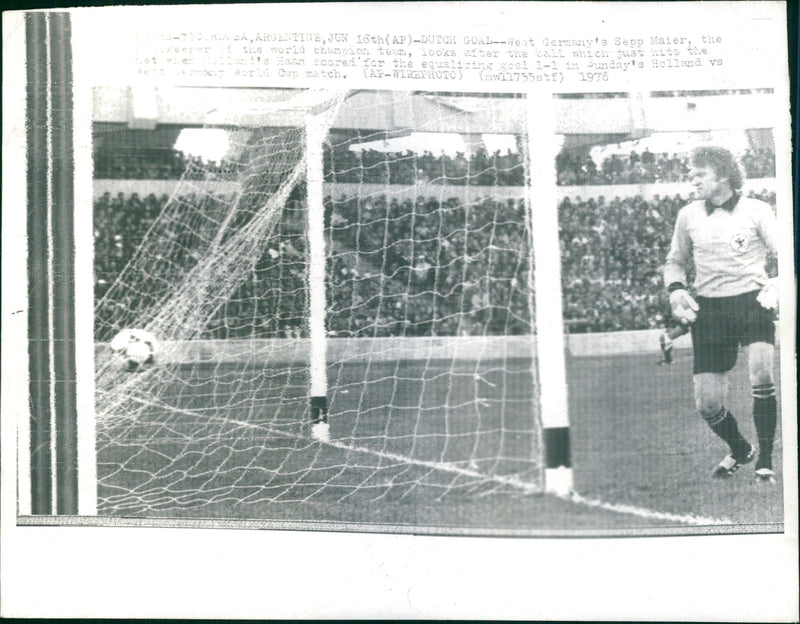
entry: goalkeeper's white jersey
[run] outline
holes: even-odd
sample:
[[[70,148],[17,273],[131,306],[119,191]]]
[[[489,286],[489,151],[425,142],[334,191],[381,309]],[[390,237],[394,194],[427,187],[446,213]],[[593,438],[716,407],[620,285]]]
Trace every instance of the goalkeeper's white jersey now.
[[[670,249],[664,269],[664,277],[666,285],[676,282],[686,283],[687,273],[693,261],[696,273],[694,285],[697,295],[705,297],[721,297],[732,296],[760,289],[767,281],[765,266],[767,254],[776,250],[776,219],[771,207],[760,200],[742,197],[730,211],[720,207],[710,212],[703,200],[693,201],[682,209],[678,215]]]

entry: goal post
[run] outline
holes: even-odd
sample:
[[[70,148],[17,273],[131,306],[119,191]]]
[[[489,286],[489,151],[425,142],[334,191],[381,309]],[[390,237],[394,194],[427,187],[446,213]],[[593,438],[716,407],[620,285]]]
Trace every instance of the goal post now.
[[[313,425],[313,434],[321,440],[329,440],[329,429],[327,419],[328,405],[326,311],[326,263],[325,212],[323,198],[323,146],[328,130],[327,125],[321,117],[313,115],[305,122],[307,148],[306,165],[308,256],[309,328],[310,354],[310,412]]]
[[[533,256],[536,262],[535,277],[536,321],[537,335],[536,356],[539,362],[539,377],[546,470],[546,490],[558,494],[568,494],[572,488],[568,400],[566,370],[559,238],[556,158],[560,148],[555,131],[553,97],[546,93],[528,96],[528,153],[530,180],[527,189],[533,239]]]

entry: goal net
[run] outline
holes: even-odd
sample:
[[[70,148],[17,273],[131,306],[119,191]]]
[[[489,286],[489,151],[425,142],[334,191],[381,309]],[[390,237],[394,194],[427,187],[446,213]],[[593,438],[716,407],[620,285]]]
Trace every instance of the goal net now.
[[[210,117],[208,128],[223,129],[230,143],[224,159],[214,163],[192,158],[168,201],[131,210],[95,207],[95,333],[98,513],[122,515],[167,515],[189,510],[216,517],[259,517],[265,505],[409,500],[434,501],[450,497],[523,496],[544,490],[544,473],[534,341],[532,232],[524,190],[529,183],[526,164],[525,109],[519,98],[423,93],[336,93],[308,91],[254,111],[225,112],[222,122]],[[108,347],[116,332],[132,328],[150,331],[161,343],[155,364],[130,373]],[[313,435],[314,419],[327,421],[328,438]]]

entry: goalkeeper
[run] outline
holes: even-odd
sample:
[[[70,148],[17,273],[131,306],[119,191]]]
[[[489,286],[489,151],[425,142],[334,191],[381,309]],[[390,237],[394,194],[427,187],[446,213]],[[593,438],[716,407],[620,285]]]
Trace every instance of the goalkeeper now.
[[[777,421],[777,403],[774,374],[775,315],[778,303],[777,278],[768,279],[765,269],[767,254],[776,250],[776,221],[771,207],[764,202],[741,196],[742,173],[730,151],[716,147],[701,147],[693,152],[690,178],[695,190],[695,199],[679,211],[664,273],[673,315],[677,321],[691,325],[694,361],[694,392],[696,408],[713,432],[728,444],[731,452],[713,469],[713,478],[727,478],[754,458],[757,450],[740,433],[735,417],[725,406],[729,372],[736,363],[739,346],[743,347],[747,355],[755,428],[758,440],[758,459],[755,465],[756,480],[773,484],[776,480],[771,461]],[[696,299],[688,292],[687,271],[693,262],[696,272],[693,288],[697,295]]]

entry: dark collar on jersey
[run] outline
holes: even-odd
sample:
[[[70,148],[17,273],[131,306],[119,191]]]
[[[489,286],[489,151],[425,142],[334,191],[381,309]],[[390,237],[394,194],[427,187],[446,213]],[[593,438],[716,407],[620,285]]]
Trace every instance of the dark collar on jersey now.
[[[705,200],[705,204],[706,210],[708,215],[710,215],[717,209],[722,209],[731,212],[733,211],[741,197],[741,194],[735,191],[732,196],[721,205],[715,205],[710,202],[710,200]]]

